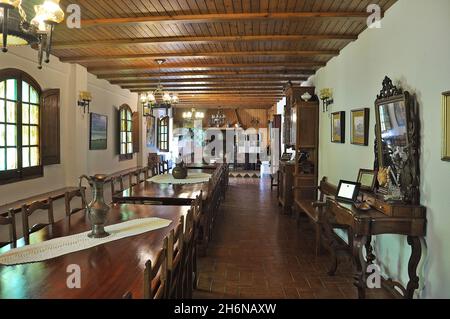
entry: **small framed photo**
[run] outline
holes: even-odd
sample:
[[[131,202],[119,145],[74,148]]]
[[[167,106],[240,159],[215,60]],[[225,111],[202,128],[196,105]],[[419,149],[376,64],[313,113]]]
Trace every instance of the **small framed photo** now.
[[[332,130],[331,132],[332,136],[331,141],[334,143],[345,143],[345,111],[340,111],[342,112],[338,112],[332,113],[331,122]]]
[[[351,144],[364,146],[368,146],[369,142],[368,140],[369,134],[369,122],[370,108],[365,108],[363,109],[351,110]]]
[[[361,184],[361,190],[372,191],[374,190],[376,183],[378,172],[374,170],[362,169],[360,169],[358,176],[357,182]]]
[[[445,161],[450,161],[450,91],[448,92],[444,92],[442,95],[442,129],[443,133],[442,142],[442,160]]]

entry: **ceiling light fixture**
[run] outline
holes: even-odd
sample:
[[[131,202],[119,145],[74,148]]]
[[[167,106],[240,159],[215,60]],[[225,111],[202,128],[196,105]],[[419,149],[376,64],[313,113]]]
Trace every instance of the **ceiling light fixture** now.
[[[0,40],[2,47],[2,51],[6,53],[8,50],[8,46],[38,45],[38,66],[41,70],[44,53],[46,57],[44,62],[49,63],[50,59],[51,47],[55,25],[61,23],[64,19],[64,13],[59,4],[60,0],[46,0],[40,5],[34,5],[35,17],[28,23],[27,17],[22,5],[22,0],[0,0]]]
[[[157,87],[154,91],[146,93],[142,93],[140,98],[143,109],[143,115],[146,117],[153,116],[153,109],[166,109],[166,117],[168,114],[168,109],[179,102],[178,96],[164,91],[164,89],[161,83],[161,65],[167,61],[163,59],[158,59],[154,61],[159,65],[159,82]],[[159,96],[162,102],[158,102],[157,99]]]

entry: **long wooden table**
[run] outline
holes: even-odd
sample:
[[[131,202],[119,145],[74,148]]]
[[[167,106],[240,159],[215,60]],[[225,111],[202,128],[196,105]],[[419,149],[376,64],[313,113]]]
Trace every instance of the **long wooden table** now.
[[[158,184],[148,180],[118,193],[114,194],[112,198],[115,203],[137,202],[150,201],[160,202],[163,205],[188,205],[199,196],[201,191],[203,190],[203,200],[207,200],[209,191],[208,187],[208,183],[184,184],[179,185],[177,184]],[[201,172],[209,174],[215,173],[213,171],[206,169],[192,169],[188,171],[197,173]]]
[[[132,292],[134,298],[142,298],[145,263],[149,259],[153,260],[162,247],[163,239],[177,226],[180,216],[186,214],[190,206],[154,206],[123,204],[113,204],[110,211],[108,224],[115,224],[138,218],[157,217],[168,219],[174,221],[170,226],[143,234],[118,240],[89,249],[73,253],[42,262],[31,264],[12,266],[0,266],[0,299],[55,299],[101,299],[120,298],[128,291]],[[51,239],[75,234],[90,230],[90,224],[85,213],[81,212],[32,234],[30,238],[31,244]],[[81,289],[69,289],[66,283],[68,278],[67,267],[74,264],[81,267]],[[0,254],[9,251],[9,247],[0,248]],[[22,238],[18,243],[19,247],[24,245]]]

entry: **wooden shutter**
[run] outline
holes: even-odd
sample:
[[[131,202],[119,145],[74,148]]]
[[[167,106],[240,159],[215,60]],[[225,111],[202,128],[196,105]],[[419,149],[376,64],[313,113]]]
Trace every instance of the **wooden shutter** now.
[[[133,153],[139,153],[140,151],[140,117],[139,112],[134,112],[132,116],[132,125]]]
[[[42,164],[45,165],[61,164],[60,155],[60,89],[50,89],[42,92],[41,97],[41,123],[42,145]]]
[[[116,133],[116,143],[114,143],[115,145],[116,154],[119,155],[120,155],[121,137],[121,121],[120,114],[121,110],[119,109],[115,109],[114,116],[115,114],[115,122],[117,126]]]

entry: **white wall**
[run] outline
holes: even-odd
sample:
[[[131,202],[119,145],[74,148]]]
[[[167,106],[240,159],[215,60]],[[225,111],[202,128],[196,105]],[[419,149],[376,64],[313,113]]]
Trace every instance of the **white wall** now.
[[[60,109],[61,139],[61,164],[44,167],[44,177],[36,179],[5,185],[0,185],[0,205],[38,194],[69,186],[74,186],[78,184],[78,178],[81,174],[110,173],[137,166],[141,161],[141,154],[135,154],[133,160],[119,162],[119,157],[115,153],[117,135],[116,131],[117,127],[113,110],[126,102],[135,111],[137,107],[137,95],[121,88],[110,84],[104,80],[100,80],[88,73],[86,69],[80,65],[61,63],[56,57],[52,57],[50,64],[44,64],[43,70],[38,70],[36,61],[37,52],[28,47],[12,48],[5,54],[0,54],[0,69],[9,68],[15,68],[23,70],[36,79],[43,89],[50,89],[59,88],[61,93]],[[84,113],[77,105],[78,92],[82,90],[92,91],[93,99],[90,111],[108,115],[108,149],[104,151],[89,151],[89,115]],[[55,204],[55,214],[59,219],[64,216],[62,200]],[[4,237],[6,230],[0,228],[0,242]],[[20,216],[16,219],[19,223]]]
[[[320,133],[320,176],[328,176],[332,182],[336,183],[341,179],[356,180],[359,168],[372,168],[374,159],[374,129],[375,124],[374,101],[381,88],[382,81],[387,74],[395,83],[416,96],[419,104],[422,124],[421,140],[421,188],[422,204],[426,206],[428,222],[423,264],[420,272],[422,277],[419,298],[450,298],[450,233],[448,229],[450,222],[450,197],[448,193],[450,177],[450,163],[441,161],[441,93],[450,90],[450,1],[446,0],[423,1],[419,0],[399,0],[386,14],[382,22],[382,28],[366,30],[357,41],[345,48],[338,57],[331,60],[325,68],[321,69],[313,80],[318,90],[327,87],[334,88],[334,100],[333,111],[346,111],[346,144],[342,145],[330,143],[330,120],[328,114],[322,114],[320,121],[321,126]],[[385,274],[405,282],[407,278],[407,259],[411,251],[403,236],[380,236],[375,239],[376,252]],[[371,107],[370,132],[370,147],[350,145],[350,110],[363,107]]]

